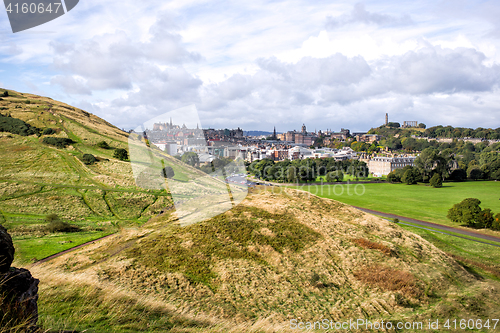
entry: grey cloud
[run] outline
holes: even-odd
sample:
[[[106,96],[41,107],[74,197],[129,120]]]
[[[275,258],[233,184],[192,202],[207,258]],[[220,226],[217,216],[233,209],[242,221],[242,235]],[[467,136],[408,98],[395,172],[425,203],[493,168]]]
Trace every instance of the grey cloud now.
[[[82,82],[76,80],[71,76],[66,76],[60,75],[52,78],[50,82],[53,84],[60,85],[66,93],[70,94],[85,95],[91,95],[92,93],[90,89]]]
[[[78,75],[86,79],[88,88],[92,90],[121,89],[131,89],[133,85],[140,85],[142,80],[148,80],[152,68],[163,65],[178,66],[186,62],[198,61],[202,58],[199,54],[187,51],[182,42],[181,36],[175,32],[178,28],[174,24],[172,19],[165,14],[159,14],[157,20],[150,28],[151,38],[146,42],[136,42],[133,38],[123,31],[95,36],[78,44],[62,43],[50,43],[56,54],[53,64],[54,68],[69,75]],[[152,73],[159,72],[154,69]]]
[[[320,59],[314,58],[305,58],[294,64],[282,62],[275,58],[259,59],[257,63],[260,69],[253,75],[233,75],[221,83],[204,86],[201,103],[198,108],[214,119],[219,119],[214,115],[220,115],[229,122],[235,122],[229,114],[235,112],[245,119],[248,124],[257,128],[274,124],[291,124],[300,119],[307,121],[306,115],[324,114],[324,122],[343,121],[342,125],[351,125],[359,129],[362,124],[373,124],[378,116],[366,116],[372,112],[381,113],[381,124],[386,111],[399,116],[398,120],[412,120],[412,115],[423,111],[418,120],[430,123],[434,112],[427,109],[429,101],[439,100],[440,96],[446,95],[451,97],[472,94],[481,96],[482,101],[499,89],[500,69],[499,65],[485,66],[485,55],[476,50],[463,48],[451,49],[429,46],[419,50],[377,61],[369,64],[361,57],[348,58],[339,54]],[[466,115],[470,109],[483,106],[471,98],[469,102],[464,102],[462,106],[444,107]],[[252,116],[259,121],[251,121]],[[322,126],[319,121],[316,126]]]
[[[334,17],[328,16],[327,20],[325,25],[326,29],[330,30],[346,25],[358,22],[368,24],[374,24],[382,26],[401,26],[414,24],[414,23],[410,16],[405,14],[399,17],[389,15],[385,14],[375,13],[370,12],[365,9],[365,5],[361,3],[356,3],[351,13],[342,15],[338,17]]]

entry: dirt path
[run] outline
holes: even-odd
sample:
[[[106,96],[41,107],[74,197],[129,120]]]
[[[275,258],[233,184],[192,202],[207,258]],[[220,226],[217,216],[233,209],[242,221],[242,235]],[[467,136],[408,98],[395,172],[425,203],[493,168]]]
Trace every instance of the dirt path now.
[[[481,239],[493,242],[499,243],[498,245],[484,242],[481,242],[487,244],[500,247],[500,238],[495,236],[487,235],[476,231],[470,230],[466,230],[449,226],[446,226],[430,222],[414,219],[397,215],[364,208],[355,206],[351,206],[360,210],[368,213],[377,215],[389,218],[396,218],[403,222],[407,222],[419,225],[425,227],[432,228],[444,231],[443,233],[453,236],[463,238],[474,241],[480,242],[476,240],[447,233],[446,232],[458,233],[462,235]]]

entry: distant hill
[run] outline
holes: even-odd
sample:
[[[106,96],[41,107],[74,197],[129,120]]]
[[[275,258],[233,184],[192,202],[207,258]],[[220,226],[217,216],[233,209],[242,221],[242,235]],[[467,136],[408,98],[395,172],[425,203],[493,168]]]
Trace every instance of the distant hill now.
[[[261,136],[266,135],[264,136],[269,136],[273,134],[273,132],[261,131],[244,131],[244,136]],[[278,131],[277,134],[280,134]]]

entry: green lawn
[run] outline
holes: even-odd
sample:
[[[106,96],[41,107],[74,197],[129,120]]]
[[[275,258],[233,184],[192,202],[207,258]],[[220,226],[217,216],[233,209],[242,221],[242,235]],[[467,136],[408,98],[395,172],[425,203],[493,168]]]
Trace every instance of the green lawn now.
[[[300,186],[295,188],[308,191],[319,196],[334,199],[352,205],[375,210],[442,224],[455,225],[446,218],[448,209],[465,198],[478,198],[481,202],[481,208],[490,208],[495,214],[500,212],[500,182],[490,181],[472,181],[460,183],[444,183],[442,188],[434,188],[422,184],[414,185],[382,183],[323,185]]]
[[[13,240],[16,250],[16,262],[24,264],[36,261],[85,243],[107,235],[113,233],[109,231],[94,231],[90,232],[59,233],[42,237],[35,238],[31,236],[23,237],[14,237]]]

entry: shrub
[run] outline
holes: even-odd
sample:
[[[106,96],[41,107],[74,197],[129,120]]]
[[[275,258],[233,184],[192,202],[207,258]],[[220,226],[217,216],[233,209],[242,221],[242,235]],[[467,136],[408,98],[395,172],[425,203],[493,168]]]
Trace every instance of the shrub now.
[[[90,165],[94,164],[97,160],[94,155],[90,154],[84,154],[82,157],[82,162],[87,165]]]
[[[64,148],[69,145],[73,143],[74,143],[74,141],[68,138],[47,137],[44,137],[42,143],[50,145],[55,146],[59,148]]]
[[[162,169],[162,176],[165,178],[173,178],[175,174],[175,173],[172,167],[168,166],[166,166],[166,167]]]
[[[492,224],[491,229],[494,230],[500,231],[500,213],[497,213],[494,218]]]
[[[128,153],[125,149],[119,148],[115,150],[114,153],[113,157],[123,161],[126,161],[128,158]]]
[[[82,230],[79,227],[75,226],[63,221],[57,220],[49,223],[45,228],[47,231],[52,233],[59,232],[78,232]]]
[[[46,130],[45,128],[42,134],[45,135],[50,135],[55,133],[56,131],[54,129],[50,128],[46,128]]]
[[[9,94],[7,90],[6,89],[2,95],[2,97],[9,97]]]
[[[8,116],[0,115],[0,132],[7,132],[20,135],[22,136],[26,136],[35,134],[39,134],[41,130],[28,124],[23,121],[19,119]]]
[[[56,214],[50,214],[45,217],[45,221],[50,223],[51,222],[60,220],[59,216]]]
[[[394,171],[393,171],[389,173],[387,177],[387,180],[392,183],[396,183],[401,182],[401,177]]]
[[[482,210],[478,217],[478,226],[480,227],[487,228],[491,228],[493,224],[494,218],[492,211],[488,208],[486,208]]]
[[[430,185],[435,188],[439,188],[442,187],[442,180],[441,176],[437,173],[436,173],[431,177],[430,181]]]
[[[106,141],[99,141],[101,142],[97,143],[97,147],[105,149],[109,149],[111,148]]]

